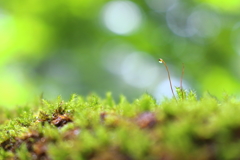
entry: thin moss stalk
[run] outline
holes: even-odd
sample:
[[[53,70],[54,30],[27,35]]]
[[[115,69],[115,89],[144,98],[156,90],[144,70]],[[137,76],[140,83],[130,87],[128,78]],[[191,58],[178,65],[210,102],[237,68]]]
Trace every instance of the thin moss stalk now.
[[[174,99],[177,101],[176,97],[174,93],[171,80],[170,73],[168,69],[168,67],[166,63],[163,59],[160,58],[159,61],[159,63],[163,63],[166,68],[167,74],[168,72],[168,77],[170,85],[170,86]]]
[[[183,84],[182,86],[183,82],[182,84],[184,73],[184,62],[182,65],[182,72],[180,82],[180,88],[182,95],[182,99],[184,99],[184,97]]]

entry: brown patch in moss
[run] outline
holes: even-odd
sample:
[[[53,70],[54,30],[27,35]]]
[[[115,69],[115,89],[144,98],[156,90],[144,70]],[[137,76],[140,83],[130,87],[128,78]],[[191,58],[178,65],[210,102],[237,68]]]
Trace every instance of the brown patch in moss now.
[[[139,127],[142,128],[152,128],[157,124],[157,120],[155,114],[151,112],[145,112],[141,114],[137,117],[136,121]]]
[[[56,126],[57,127],[62,127],[66,124],[70,122],[72,122],[72,121],[68,116],[64,114],[65,115],[55,115],[52,120],[51,123],[52,124]]]
[[[39,114],[37,121],[35,122],[39,123],[37,122],[41,122],[43,126],[45,122],[47,122],[54,125],[54,126],[59,127],[59,128],[64,126],[66,124],[70,122],[72,122],[72,120],[69,115],[65,113],[65,109],[62,107],[60,107],[56,109],[54,113],[53,113],[51,117],[47,114],[41,111]]]
[[[20,138],[16,137],[18,138],[9,139],[1,143],[0,146],[6,151],[10,151],[14,153],[15,153],[18,148],[23,144],[26,144],[26,146],[28,150],[31,154],[32,155],[32,159],[37,159],[48,160],[50,159],[47,154],[47,144],[49,141],[41,134],[36,131],[32,131]],[[16,158],[17,160],[17,157]]]
[[[11,139],[8,139],[2,142],[0,145],[5,151],[8,151],[15,152],[16,148],[18,148],[20,144],[18,140],[17,142],[17,139],[13,138],[9,138]]]
[[[45,137],[44,138],[42,134],[35,131],[33,131],[29,133],[22,138],[21,139],[22,142],[20,143],[26,143],[26,144],[28,151],[32,153],[32,157],[35,159],[50,159],[47,156],[47,142],[48,142],[46,138]]]
[[[101,114],[100,112],[100,120],[102,124],[105,120],[107,115],[107,113],[106,112],[102,112]]]
[[[52,116],[51,124],[55,125],[57,127],[62,127],[66,124],[73,121],[72,120],[70,117],[70,115],[66,114],[66,110],[63,106],[63,102],[62,102],[58,105],[60,105],[55,111]]]

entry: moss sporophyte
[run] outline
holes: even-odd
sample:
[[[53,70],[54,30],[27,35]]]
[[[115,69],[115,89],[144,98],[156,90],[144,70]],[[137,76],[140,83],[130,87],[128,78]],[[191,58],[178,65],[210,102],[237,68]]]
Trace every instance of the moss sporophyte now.
[[[163,59],[160,58],[158,59],[159,63],[163,63],[166,68],[167,74],[168,72],[168,77],[170,85],[171,91],[175,100],[177,101],[176,97],[174,93],[171,80],[170,73],[168,67],[166,63]],[[181,98],[184,99],[184,94],[182,85],[182,81],[184,73],[184,65],[183,63],[182,69],[182,73],[180,81],[180,86]]]

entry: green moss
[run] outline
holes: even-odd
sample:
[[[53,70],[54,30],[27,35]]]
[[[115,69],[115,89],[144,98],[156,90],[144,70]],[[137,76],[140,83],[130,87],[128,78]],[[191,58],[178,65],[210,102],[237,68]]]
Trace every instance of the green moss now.
[[[157,104],[156,100],[147,94],[142,96],[131,103],[127,101],[124,96],[120,96],[118,103],[113,99],[111,93],[107,93],[106,98],[102,99],[98,96],[94,94],[87,97],[83,97],[73,94],[68,102],[63,101],[60,96],[53,102],[43,100],[37,105],[20,107],[14,110],[1,109],[0,116],[0,159],[9,159],[13,158],[26,159],[36,158],[41,159],[113,159],[180,159],[215,159],[239,159],[240,135],[240,116],[237,115],[240,111],[240,102],[233,97],[225,95],[223,100],[219,100],[208,94],[203,95],[203,97],[198,100],[195,93],[191,91],[182,91],[177,88],[177,102],[173,99],[165,99],[161,104]]]

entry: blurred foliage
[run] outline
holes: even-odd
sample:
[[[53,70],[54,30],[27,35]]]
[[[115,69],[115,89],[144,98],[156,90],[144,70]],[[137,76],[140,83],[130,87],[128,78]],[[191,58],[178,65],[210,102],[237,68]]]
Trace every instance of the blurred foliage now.
[[[180,66],[185,63],[185,76],[184,80],[192,88],[196,89],[200,93],[206,90],[217,96],[221,96],[223,91],[239,95],[240,83],[239,85],[240,74],[239,70],[240,38],[239,12],[240,2],[236,0],[231,1],[203,0],[189,1],[173,0],[169,1],[143,0],[121,1],[125,2],[132,2],[128,7],[136,6],[140,10],[141,22],[137,28],[127,34],[117,34],[107,27],[104,17],[107,7],[118,1],[100,0],[96,1],[90,0],[55,0],[46,2],[41,0],[27,0],[22,1],[10,0],[0,2],[0,80],[1,94],[0,105],[9,106],[26,103],[31,99],[41,94],[50,99],[60,94],[65,98],[72,93],[85,94],[95,92],[102,95],[107,91],[111,90],[116,98],[120,93],[124,94],[131,100],[145,92],[154,93],[157,86],[166,75],[155,79],[150,86],[142,87],[135,87],[124,80],[124,74],[112,73],[105,67],[106,63],[111,62],[110,69],[116,67],[121,68],[125,59],[114,53],[120,50],[128,52],[125,56],[135,51],[141,56],[146,54],[157,60],[160,57],[166,60],[174,76],[180,76]],[[142,71],[135,69],[130,73],[137,81],[143,78],[133,74]],[[150,77],[157,73],[150,71],[148,75],[138,73],[144,77]],[[113,60],[109,58],[112,54],[117,56]],[[124,10],[118,14],[124,14]],[[118,65],[118,60],[122,62]]]

